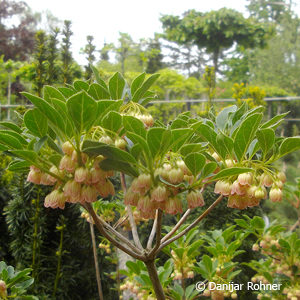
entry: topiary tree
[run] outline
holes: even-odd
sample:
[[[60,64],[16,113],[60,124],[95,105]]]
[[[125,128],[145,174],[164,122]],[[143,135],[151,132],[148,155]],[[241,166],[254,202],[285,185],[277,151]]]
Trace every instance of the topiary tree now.
[[[286,177],[273,163],[287,154],[300,149],[300,137],[283,138],[275,136],[275,130],[286,114],[278,115],[266,122],[262,122],[264,107],[258,107],[248,110],[245,104],[239,108],[235,106],[227,107],[216,116],[211,115],[211,120],[203,118],[192,118],[188,112],[182,114],[167,125],[155,121],[144,107],[154,95],[148,90],[159,76],[155,74],[146,79],[144,73],[133,80],[130,89],[121,75],[117,73],[112,76],[107,85],[95,71],[96,82],[89,84],[83,81],[75,81],[72,86],[57,88],[45,85],[43,98],[27,93],[23,93],[35,107],[26,113],[21,128],[16,128],[10,125],[5,133],[0,134],[1,149],[16,158],[10,165],[11,170],[29,170],[27,180],[34,183],[53,186],[53,190],[46,196],[44,204],[47,207],[64,209],[66,205],[81,205],[88,213],[101,234],[115,246],[134,258],[143,262],[147,269],[152,285],[148,298],[166,299],[167,287],[162,285],[155,264],[155,259],[162,249],[186,234],[199,224],[227,196],[227,207],[237,209],[259,206],[261,200],[269,197],[274,202],[282,200],[282,188]],[[121,221],[114,224],[105,221],[102,215],[96,213],[92,203],[115,193],[111,178],[116,171],[120,177],[126,209],[132,233],[133,240],[127,239],[116,230]],[[141,243],[133,212],[134,206],[142,218],[154,220],[152,229],[145,243]],[[219,195],[209,207],[205,207],[205,201],[202,194],[206,187],[215,183],[214,192]],[[162,236],[162,226],[165,215],[178,215],[178,222]],[[187,227],[182,226],[195,207],[204,207],[203,211]]]

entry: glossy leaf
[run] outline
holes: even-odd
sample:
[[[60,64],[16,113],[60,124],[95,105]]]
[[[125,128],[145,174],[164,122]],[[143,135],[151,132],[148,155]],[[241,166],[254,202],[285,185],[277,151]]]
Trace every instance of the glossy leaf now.
[[[26,161],[14,160],[16,161],[13,161],[9,164],[8,169],[9,171],[16,172],[22,172],[27,171],[30,166],[30,163]]]
[[[14,131],[10,130],[0,130],[0,133],[3,133],[11,136],[17,139],[21,144],[25,146],[29,144],[28,143],[26,139],[20,134]]]
[[[32,164],[35,164],[37,161],[38,156],[36,152],[29,150],[10,150],[10,154],[11,153],[16,156],[29,162]]]
[[[210,175],[214,172],[217,167],[217,163],[215,162],[211,162],[207,163],[204,167],[201,175],[203,176],[200,176],[204,178]]]
[[[180,152],[183,156],[186,156],[191,153],[203,151],[203,150],[205,147],[203,144],[199,143],[195,143],[191,144],[188,144],[181,147]]]
[[[97,124],[100,123],[101,119],[109,112],[114,110],[118,111],[121,106],[123,103],[123,101],[121,100],[116,101],[112,100],[100,100],[96,102],[97,104],[97,119],[95,123]]]
[[[72,89],[65,87],[58,87],[58,90],[63,94],[65,98],[68,98],[75,94],[76,92]]]

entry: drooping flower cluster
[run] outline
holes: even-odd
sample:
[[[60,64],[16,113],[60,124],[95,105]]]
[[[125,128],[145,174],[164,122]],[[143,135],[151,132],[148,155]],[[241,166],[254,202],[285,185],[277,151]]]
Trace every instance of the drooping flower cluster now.
[[[216,182],[214,192],[228,197],[228,202],[227,206],[233,208],[244,209],[248,207],[258,206],[262,199],[266,199],[268,194],[266,187],[270,187],[269,194],[270,201],[277,202],[282,200],[282,191],[283,185],[286,179],[284,172],[279,172],[273,176],[268,173],[263,173],[255,177],[252,172],[239,174],[235,181],[229,180],[220,180]]]
[[[65,142],[62,147],[62,149],[65,154],[60,161],[59,168],[53,166],[49,169],[50,175],[40,171],[37,167],[32,166],[27,179],[29,181],[38,184],[51,185],[55,185],[54,190],[46,196],[44,205],[46,207],[59,208],[63,209],[66,202],[75,203],[95,202],[100,194],[101,198],[105,198],[109,195],[115,195],[114,186],[108,178],[113,176],[113,172],[100,169],[99,164],[103,158],[101,155],[90,160],[85,153],[77,153],[70,142]]]
[[[136,206],[141,213],[142,217],[147,219],[155,217],[155,211],[159,208],[168,214],[173,214],[182,213],[183,209],[181,199],[177,196],[181,188],[179,185],[184,182],[192,183],[194,179],[184,162],[181,159],[173,164],[165,163],[162,167],[155,170],[154,175],[154,182],[150,174],[143,173],[134,179],[124,198],[125,205],[131,205]],[[200,190],[191,190],[187,195],[188,208],[196,208],[204,205],[204,200]],[[164,181],[158,180],[160,176]]]
[[[152,127],[154,123],[154,122],[153,118],[143,106],[137,103],[130,101],[122,107],[121,106],[121,110],[120,110],[123,115],[132,116],[138,119],[143,122],[146,128]]]
[[[134,279],[129,278],[120,286],[120,290],[122,291],[127,290],[136,295],[136,298],[140,300],[154,300],[157,298],[153,295],[150,295],[148,291],[142,289],[142,285],[138,281]]]
[[[171,255],[174,262],[173,280],[180,280],[188,278],[194,278],[194,274],[193,270],[194,264],[196,261],[195,259],[191,259],[188,255],[188,253],[186,250],[183,254],[181,259],[178,257],[174,250],[171,250]]]
[[[272,261],[268,268],[268,273],[274,278],[279,274],[285,278],[289,278],[291,283],[296,283],[289,286],[287,284],[283,290],[283,294],[285,294],[288,299],[297,300],[300,296],[300,287],[298,283],[297,285],[297,279],[299,276],[299,272],[292,270],[300,270],[300,261],[298,255],[294,256],[291,261],[284,252],[279,242],[280,237],[267,234],[262,237],[259,244],[254,244],[252,248],[253,251],[260,251],[264,255],[271,258]],[[272,283],[264,276],[263,272],[255,275],[251,280],[253,283],[262,282],[266,284]],[[281,294],[277,297],[273,295],[269,295],[265,293],[260,293],[257,298],[258,299],[281,299]]]

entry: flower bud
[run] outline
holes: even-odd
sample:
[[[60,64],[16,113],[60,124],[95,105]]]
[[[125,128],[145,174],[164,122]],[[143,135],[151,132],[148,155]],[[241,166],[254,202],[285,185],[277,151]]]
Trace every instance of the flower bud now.
[[[214,192],[218,194],[222,194],[222,195],[226,196],[230,195],[232,187],[232,184],[230,182],[221,180],[216,182]]]
[[[229,168],[233,167],[234,165],[234,161],[231,159],[226,159],[225,162],[226,166]]]
[[[221,159],[217,153],[215,151],[212,155],[213,158],[218,162],[222,161],[221,160]]]
[[[262,184],[267,187],[269,187],[273,184],[273,180],[271,176],[269,174],[265,173],[262,175]]]
[[[149,211],[154,210],[153,204],[150,200],[149,196],[144,196],[140,198],[138,202],[137,208],[141,211],[145,213]]]
[[[44,204],[45,207],[57,208],[58,206],[60,209],[64,209],[65,205],[66,199],[63,193],[64,192],[62,192],[58,190],[53,190],[51,193],[46,196]]]
[[[100,169],[100,165],[99,167],[100,162],[104,160],[104,157],[101,155],[97,156],[94,160],[93,167],[96,169]]]
[[[127,144],[125,140],[121,138],[117,138],[115,141],[115,146],[120,149],[125,149]]]
[[[239,181],[237,180],[235,180],[232,185],[231,190],[231,194],[236,194],[241,196],[242,195],[246,195],[248,188],[248,186],[246,185],[240,185]]]
[[[274,187],[272,187],[269,193],[270,200],[273,202],[278,202],[282,200],[282,193],[281,189]]]
[[[80,167],[75,170],[75,174],[74,178],[76,182],[81,183],[85,182],[88,178],[89,174],[89,170],[87,168],[83,167]]]
[[[101,142],[107,144],[113,144],[113,140],[107,135],[102,136],[99,140],[99,142]]]
[[[192,209],[193,208],[200,207],[204,205],[204,201],[202,193],[198,190],[196,191],[190,191],[187,196],[187,199],[188,207]]]
[[[68,141],[64,143],[63,142],[62,149],[62,150],[66,155],[71,156],[74,150],[74,148],[72,144]]]
[[[182,159],[180,159],[176,161],[177,166],[181,169],[184,174],[184,175],[188,175],[191,176],[192,174],[188,168],[187,167],[185,163]]]
[[[281,171],[282,172],[278,172],[277,175],[278,179],[283,183],[287,182],[286,181],[286,177],[285,173]]]
[[[255,244],[252,246],[252,250],[255,251],[259,251],[259,245],[257,244]]]
[[[65,197],[69,198],[69,202],[74,203],[79,202],[81,195],[81,184],[77,182],[74,180],[69,180],[65,185],[63,189]]]
[[[255,198],[260,199],[261,199],[265,198],[266,194],[266,191],[264,187],[258,187],[254,194]]]

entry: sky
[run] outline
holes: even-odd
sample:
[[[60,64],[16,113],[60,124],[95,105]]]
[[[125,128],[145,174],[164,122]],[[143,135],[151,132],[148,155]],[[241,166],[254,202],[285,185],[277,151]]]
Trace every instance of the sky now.
[[[49,11],[60,20],[71,20],[73,33],[72,40],[72,48],[73,56],[78,63],[82,64],[86,64],[86,60],[84,55],[80,53],[80,49],[86,45],[86,36],[90,35],[94,36],[94,43],[99,50],[105,43],[117,43],[119,32],[129,33],[135,42],[142,38],[149,38],[154,37],[154,32],[162,32],[161,23],[159,19],[162,14],[167,14],[180,15],[184,12],[190,9],[194,9],[204,12],[212,10],[217,10],[223,7],[232,8],[246,14],[246,0],[185,0],[181,1],[169,0],[151,0],[147,1],[137,0],[58,0],[24,0],[34,12],[38,12]],[[297,14],[300,15],[300,3],[296,7]]]

